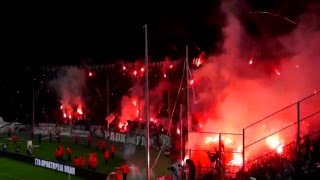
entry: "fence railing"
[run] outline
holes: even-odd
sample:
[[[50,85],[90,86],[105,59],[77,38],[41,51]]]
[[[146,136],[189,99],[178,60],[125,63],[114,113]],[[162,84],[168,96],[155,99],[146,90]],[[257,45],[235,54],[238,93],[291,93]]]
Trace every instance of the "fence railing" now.
[[[197,168],[197,179],[208,179],[210,175],[214,177],[227,178],[231,178],[235,177],[241,168],[242,164],[241,160],[242,156],[242,151],[241,147],[242,143],[242,139],[243,134],[231,133],[204,132],[198,132],[190,131],[191,134],[197,136],[197,143],[202,145],[197,149],[188,149],[186,153],[187,156],[194,161]],[[240,146],[240,148],[237,147]]]
[[[317,92],[296,102],[248,126],[243,129],[243,153],[242,151],[243,159],[243,171],[250,169],[266,159],[276,155],[277,156],[281,155],[281,157],[293,158],[294,157],[289,157],[301,151],[300,147],[301,145],[301,139],[307,135],[312,135],[316,134],[319,135],[320,129],[320,99],[319,92]],[[255,156],[252,157],[254,151]]]
[[[196,133],[200,135],[198,141],[205,141],[207,137],[212,143],[210,147],[208,144],[207,148],[188,149],[186,153],[189,157],[189,158],[194,160],[197,167],[197,179],[203,179],[206,174],[213,174],[213,169],[209,161],[208,152],[214,149],[219,153],[221,159],[223,159],[223,171],[217,175],[221,178],[233,178],[240,174],[244,175],[246,170],[257,167],[262,163],[267,163],[268,159],[276,158],[279,159],[291,159],[295,158],[297,152],[300,152],[301,141],[310,136],[320,135],[320,91],[317,92],[273,113],[258,121],[244,128],[242,134],[209,132],[197,132],[189,131],[189,133]],[[242,143],[240,148],[227,149],[228,145],[225,144],[229,136],[233,136],[231,139],[238,143]],[[198,159],[201,159],[201,164],[196,163]],[[230,160],[234,160],[234,164],[230,163]],[[235,147],[234,144],[228,147]],[[192,154],[198,154],[195,156]]]

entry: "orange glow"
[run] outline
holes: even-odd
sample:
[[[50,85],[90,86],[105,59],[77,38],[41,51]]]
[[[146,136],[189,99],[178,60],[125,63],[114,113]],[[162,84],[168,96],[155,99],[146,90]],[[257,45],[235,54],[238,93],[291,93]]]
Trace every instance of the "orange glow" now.
[[[279,136],[278,135],[275,135],[268,137],[266,140],[267,145],[272,149],[277,151],[277,153],[282,153],[283,149],[283,143],[281,141]]]
[[[250,58],[249,64],[252,65],[253,64],[253,60],[251,59]]]
[[[131,102],[134,104],[132,105],[137,106],[137,101],[135,100]]]
[[[80,115],[84,114],[83,113],[82,109],[80,107],[77,109],[77,113]]]
[[[194,84],[194,80],[193,79],[189,81],[189,85],[192,86]]]
[[[202,63],[200,58],[196,58],[196,66],[199,67]]]
[[[219,136],[218,135],[214,135],[216,136],[206,137],[205,142],[207,144],[211,143],[215,143],[219,142]]]
[[[242,166],[243,161],[242,154],[240,153],[233,153],[233,158],[230,162],[229,164],[235,166]]]

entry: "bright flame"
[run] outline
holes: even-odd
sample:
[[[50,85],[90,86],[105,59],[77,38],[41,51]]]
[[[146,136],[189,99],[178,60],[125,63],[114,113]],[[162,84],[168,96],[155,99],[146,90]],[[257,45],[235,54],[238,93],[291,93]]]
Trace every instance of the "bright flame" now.
[[[282,153],[283,149],[283,145],[278,135],[274,135],[269,137],[266,139],[266,142],[270,148],[276,150],[278,154],[279,153]]]
[[[135,100],[132,102],[134,106],[137,106],[137,102]]]
[[[229,164],[231,165],[238,166],[242,166],[243,160],[242,155],[239,153],[233,153],[233,158],[230,162]]]
[[[177,128],[177,134],[180,135],[180,130],[181,129]]]
[[[137,71],[135,69],[134,73],[135,77],[137,75]]]
[[[72,117],[70,113],[69,118],[70,120]]]
[[[253,60],[251,59],[250,58],[249,64],[252,65],[253,64]]]
[[[67,117],[66,113],[64,113],[63,116],[65,119]]]
[[[164,78],[168,77],[167,76],[165,72],[164,74]]]
[[[276,149],[278,154],[281,154],[283,151],[283,146],[281,145],[276,148],[278,149]]]
[[[299,65],[296,65],[297,70],[299,67]]]
[[[275,71],[278,76],[280,76],[281,75],[278,69],[275,70]]]
[[[196,66],[199,67],[202,63],[200,58],[197,58],[196,61]]]
[[[63,108],[62,104],[60,107],[61,111]]]
[[[189,85],[192,86],[194,84],[194,80],[193,79],[189,81]]]
[[[125,70],[126,70],[126,66],[123,66],[122,69]]]
[[[200,122],[199,127],[202,128],[202,124]]]
[[[89,72],[89,73],[90,78],[93,74],[92,72]]]
[[[169,67],[170,69],[173,68],[173,65],[170,65]]]
[[[219,141],[219,136],[217,135],[213,136],[209,137],[211,136],[207,137],[206,136],[205,143],[207,144],[211,143],[215,143]]]
[[[143,67],[139,70],[142,72],[146,71],[145,70]]]
[[[80,115],[84,114],[83,113],[82,109],[80,107],[77,109],[77,113]]]

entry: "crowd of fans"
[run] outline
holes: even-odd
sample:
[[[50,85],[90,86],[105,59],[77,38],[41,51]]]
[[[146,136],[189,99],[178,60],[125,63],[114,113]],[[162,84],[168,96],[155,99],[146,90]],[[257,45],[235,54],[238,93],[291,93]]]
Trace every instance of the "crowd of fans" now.
[[[320,179],[320,136],[313,139],[307,136],[303,140],[298,151],[296,151],[296,146],[292,147],[288,151],[289,154],[279,154],[275,153],[274,156],[269,157],[261,162],[254,165],[249,169],[247,176],[257,179],[316,179]]]

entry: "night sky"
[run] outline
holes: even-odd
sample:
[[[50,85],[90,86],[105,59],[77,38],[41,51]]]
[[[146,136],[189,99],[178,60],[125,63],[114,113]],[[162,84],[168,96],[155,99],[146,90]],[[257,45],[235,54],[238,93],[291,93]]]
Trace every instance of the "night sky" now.
[[[220,9],[220,0],[204,1],[176,2],[163,0],[146,3],[133,1],[109,1],[103,4],[43,4],[13,5],[3,8],[6,10],[2,19],[2,38],[3,55],[7,60],[0,63],[11,63],[17,66],[16,62],[20,62],[20,65],[35,65],[38,60],[42,65],[79,64],[84,62],[93,64],[110,63],[118,60],[133,61],[144,57],[144,33],[143,26],[146,22],[149,27],[150,56],[155,60],[162,60],[166,55],[175,58],[183,56],[185,44],[189,44],[192,52],[196,54],[200,51],[213,52],[218,51],[218,45],[224,39],[220,29],[225,25],[224,15]],[[305,0],[248,0],[239,1],[234,12],[243,22],[251,34],[258,37],[262,34],[274,33],[278,31],[285,33],[291,29],[282,31],[281,26],[288,27],[288,25],[282,22],[278,24],[278,29],[274,29],[272,25],[261,28],[261,21],[269,21],[275,23],[274,19],[259,17],[252,17],[247,13],[258,10],[274,12],[290,18],[295,19],[303,12],[310,3]]]

